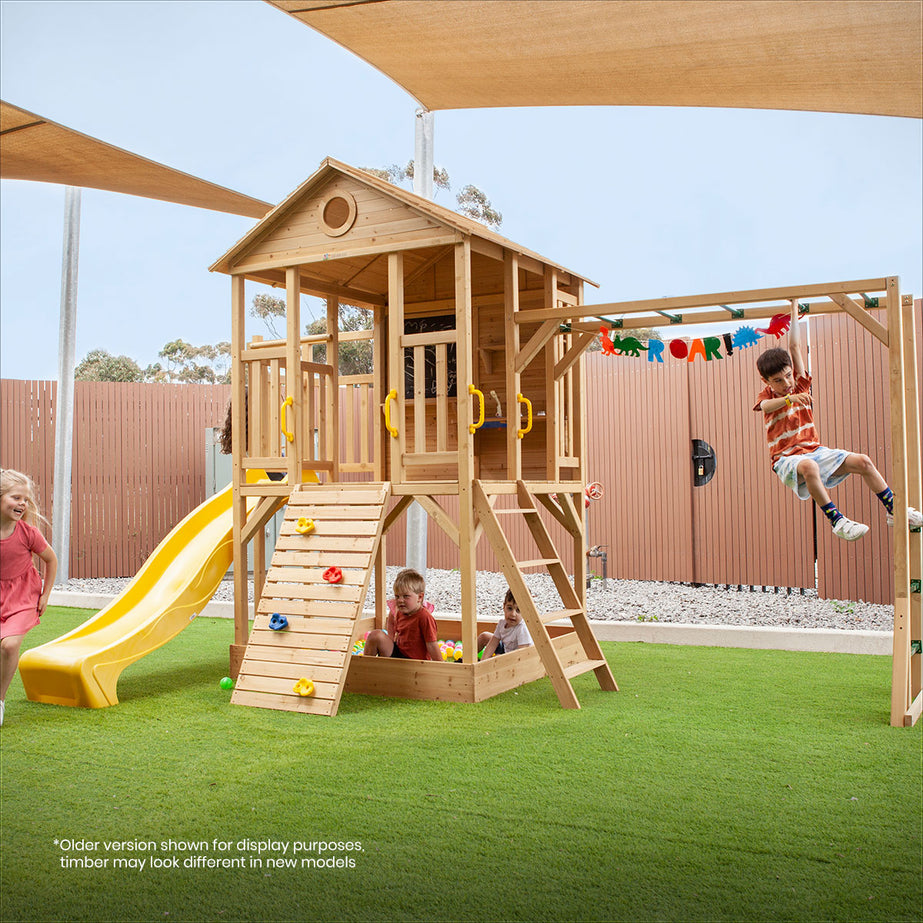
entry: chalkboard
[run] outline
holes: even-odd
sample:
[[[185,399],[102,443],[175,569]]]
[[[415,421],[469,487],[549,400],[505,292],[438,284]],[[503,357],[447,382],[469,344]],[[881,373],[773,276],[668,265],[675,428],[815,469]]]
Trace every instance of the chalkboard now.
[[[404,326],[404,334],[415,334],[429,332],[455,330],[455,315],[446,315],[405,319]],[[426,345],[424,349],[425,378],[424,393],[426,398],[437,398],[436,361],[436,345]],[[446,374],[449,398],[457,396],[456,343],[449,343],[446,350],[447,362]],[[414,349],[409,347],[404,349],[405,383],[405,400],[412,400],[414,396]]]

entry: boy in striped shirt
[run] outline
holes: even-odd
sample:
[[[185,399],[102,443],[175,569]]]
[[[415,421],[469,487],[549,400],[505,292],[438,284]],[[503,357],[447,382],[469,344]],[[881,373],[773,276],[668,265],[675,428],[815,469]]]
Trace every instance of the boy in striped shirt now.
[[[788,336],[788,351],[777,348],[768,350],[757,357],[757,369],[766,386],[759,394],[753,411],[763,411],[772,469],[802,500],[813,498],[830,522],[835,535],[847,541],[856,541],[868,532],[869,526],[846,518],[830,499],[828,490],[852,474],[859,474],[885,507],[890,525],[893,518],[893,493],[869,457],[821,445],[814,424],[811,393],[811,376],[806,373],[799,340],[797,300],[792,300],[792,320]],[[918,528],[923,522],[923,514],[912,508],[908,508],[908,524]]]

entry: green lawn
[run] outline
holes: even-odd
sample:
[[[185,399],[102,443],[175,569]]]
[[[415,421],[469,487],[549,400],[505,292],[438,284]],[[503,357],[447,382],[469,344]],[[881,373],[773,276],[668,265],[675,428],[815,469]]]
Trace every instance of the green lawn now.
[[[574,681],[583,709],[563,711],[546,679],[473,707],[347,695],[333,720],[232,706],[217,682],[226,672],[231,623],[200,618],[170,644],[126,670],[120,682],[118,707],[89,711],[28,703],[17,676],[9,695],[7,720],[0,734],[2,765],[2,852],[0,920],[11,921],[466,920],[922,920],[923,914],[921,745],[923,722],[909,731],[888,726],[890,661],[882,657],[604,643],[620,693],[601,693],[591,673]],[[36,646],[81,622],[88,613],[58,608],[26,640]],[[361,843],[361,850],[306,851],[315,841]],[[243,868],[184,868],[182,863],[242,859]],[[110,841],[151,842],[146,850],[107,852]],[[62,867],[62,858],[106,861],[102,868]],[[268,859],[293,859],[296,867],[271,867]],[[112,867],[116,857],[145,867]],[[154,859],[180,867],[151,868]],[[341,867],[316,867],[318,857]]]

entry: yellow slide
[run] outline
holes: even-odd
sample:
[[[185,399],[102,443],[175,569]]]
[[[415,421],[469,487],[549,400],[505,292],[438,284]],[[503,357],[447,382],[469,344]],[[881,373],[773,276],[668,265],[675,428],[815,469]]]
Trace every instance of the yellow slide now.
[[[98,708],[117,704],[116,687],[119,675],[127,666],[171,640],[203,610],[233,561],[232,489],[230,485],[192,511],[161,542],[120,596],[82,625],[59,638],[24,653],[20,661],[20,672],[29,700],[47,703]]]

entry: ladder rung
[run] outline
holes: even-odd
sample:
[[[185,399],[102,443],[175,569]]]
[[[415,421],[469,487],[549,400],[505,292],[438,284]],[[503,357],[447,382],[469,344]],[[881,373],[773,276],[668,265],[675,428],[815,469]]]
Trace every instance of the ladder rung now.
[[[517,562],[517,567],[521,570],[532,567],[545,566],[552,564],[558,564],[561,562],[556,558],[552,558],[550,559],[539,559]]]
[[[571,665],[564,669],[564,676],[568,679],[570,679],[596,669],[606,664],[606,660],[590,660],[586,661],[580,662]]]
[[[538,511],[533,508],[505,508],[503,509],[494,509],[493,511],[495,515],[511,514],[521,514],[525,515],[530,514],[538,515]]]
[[[568,618],[583,614],[583,609],[563,609],[548,612],[540,615],[541,621],[544,624],[561,619]]]

